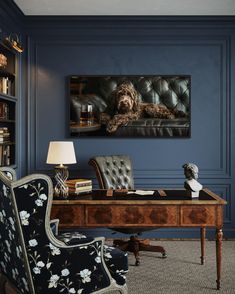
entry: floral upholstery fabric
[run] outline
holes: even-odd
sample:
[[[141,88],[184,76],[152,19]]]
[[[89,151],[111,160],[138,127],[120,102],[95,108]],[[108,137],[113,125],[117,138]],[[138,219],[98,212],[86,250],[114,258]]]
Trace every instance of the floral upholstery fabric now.
[[[105,262],[112,276],[117,282],[118,284],[123,285],[125,284],[126,280],[125,273],[129,272],[128,271],[128,254],[115,247],[104,245],[104,251],[103,253]],[[66,232],[59,234],[57,237],[58,239],[63,241],[64,242],[68,245],[76,244],[77,243],[84,242],[87,238],[92,240],[93,239],[85,236],[85,235],[78,232]]]
[[[10,192],[10,188],[1,181],[0,182],[0,271],[6,276],[15,284],[18,289],[21,289],[22,293],[29,293],[29,285],[28,285],[23,254],[22,245],[20,238],[19,232],[16,226],[16,215],[13,209],[12,204],[12,196]]]
[[[123,286],[113,279],[105,264],[103,256],[104,238],[95,238],[93,239],[84,237],[80,242],[73,245],[69,245],[55,238],[50,228],[49,218],[52,199],[52,186],[49,177],[41,175],[35,175],[26,177],[18,181],[10,182],[0,171],[0,230],[1,245],[0,250],[0,270],[9,277],[18,288],[22,294],[55,294],[62,293],[89,294],[101,290],[107,289],[107,291],[116,289],[122,293],[127,293],[126,285]],[[11,187],[14,193],[11,193]]]

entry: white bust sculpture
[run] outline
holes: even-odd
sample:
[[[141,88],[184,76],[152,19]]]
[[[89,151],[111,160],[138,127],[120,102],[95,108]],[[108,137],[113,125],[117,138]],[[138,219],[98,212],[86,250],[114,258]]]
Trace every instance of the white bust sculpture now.
[[[198,198],[199,196],[199,191],[204,187],[197,181],[198,177],[198,168],[195,164],[191,163],[187,163],[183,165],[184,170],[184,174],[186,178],[186,181],[184,182],[184,186],[187,191],[189,191],[190,196],[193,198]]]

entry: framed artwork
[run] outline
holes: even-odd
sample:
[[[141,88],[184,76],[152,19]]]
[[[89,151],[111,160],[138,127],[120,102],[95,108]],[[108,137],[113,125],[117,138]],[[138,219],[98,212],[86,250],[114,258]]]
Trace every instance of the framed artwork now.
[[[190,137],[190,130],[191,114],[190,112],[191,80],[190,76],[183,75],[171,76],[113,76],[74,76],[69,76],[69,132],[71,137],[94,137],[98,136],[105,137],[117,137],[172,138],[186,138]]]

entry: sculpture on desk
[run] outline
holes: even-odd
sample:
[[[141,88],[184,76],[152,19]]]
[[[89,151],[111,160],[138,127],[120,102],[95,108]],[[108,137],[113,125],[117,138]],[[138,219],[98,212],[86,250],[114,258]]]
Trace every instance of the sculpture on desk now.
[[[184,182],[184,186],[187,191],[192,198],[198,198],[200,190],[202,190],[203,186],[197,181],[198,177],[198,172],[199,172],[198,168],[195,164],[191,163],[187,163],[183,165],[184,170],[184,174],[186,178],[186,181]]]

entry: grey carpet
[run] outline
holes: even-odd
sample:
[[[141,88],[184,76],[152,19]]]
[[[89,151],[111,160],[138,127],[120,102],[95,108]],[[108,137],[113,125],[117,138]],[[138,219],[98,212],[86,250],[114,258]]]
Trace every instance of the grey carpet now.
[[[135,294],[144,293],[149,294],[180,294],[184,293],[193,294],[210,294],[214,293],[221,294],[235,294],[235,241],[223,241],[222,273],[221,290],[216,291],[216,268],[215,245],[215,241],[206,241],[205,265],[200,265],[200,241],[158,241],[152,243],[164,246],[168,255],[167,259],[162,259],[158,253],[146,252],[141,252],[141,265],[138,267],[134,266],[135,260],[131,252],[129,255],[129,271],[127,275],[128,294]],[[111,293],[116,294],[116,291]]]

